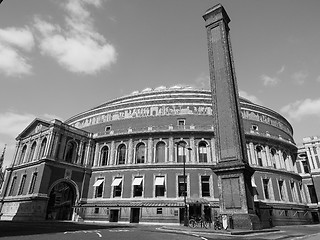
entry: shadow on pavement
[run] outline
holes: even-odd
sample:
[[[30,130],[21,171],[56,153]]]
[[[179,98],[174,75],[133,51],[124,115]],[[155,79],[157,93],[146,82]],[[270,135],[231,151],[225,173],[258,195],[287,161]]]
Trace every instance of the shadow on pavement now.
[[[135,227],[133,226],[118,224],[101,224],[87,223],[65,222],[57,221],[35,222],[20,222],[4,221],[0,221],[0,237],[11,236],[33,235],[38,234],[56,233],[63,232],[71,231],[88,230],[108,229],[125,228],[123,227],[130,228]]]

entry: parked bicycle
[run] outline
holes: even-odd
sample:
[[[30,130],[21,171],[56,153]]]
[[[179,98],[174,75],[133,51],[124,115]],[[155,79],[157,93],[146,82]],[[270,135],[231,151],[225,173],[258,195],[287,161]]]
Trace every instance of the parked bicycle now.
[[[216,216],[214,218],[214,228],[215,230],[219,230],[223,229],[222,216],[220,215]]]
[[[209,224],[210,223],[201,217],[192,217],[189,221],[189,227],[194,228],[199,227],[204,228],[208,228]]]

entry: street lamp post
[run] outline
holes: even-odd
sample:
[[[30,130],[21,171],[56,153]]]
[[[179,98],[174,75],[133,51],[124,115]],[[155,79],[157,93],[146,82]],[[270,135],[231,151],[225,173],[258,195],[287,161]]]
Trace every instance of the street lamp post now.
[[[181,142],[176,142],[177,148],[177,160],[178,162],[179,152],[179,146],[181,146],[183,149],[183,175],[184,185],[183,189],[184,203],[184,226],[188,226],[188,222],[187,213],[188,212],[186,198],[187,193],[186,180],[186,166],[185,168],[186,160],[185,149],[189,150],[189,151],[193,150],[189,147],[187,149],[184,145],[180,145],[180,143]]]

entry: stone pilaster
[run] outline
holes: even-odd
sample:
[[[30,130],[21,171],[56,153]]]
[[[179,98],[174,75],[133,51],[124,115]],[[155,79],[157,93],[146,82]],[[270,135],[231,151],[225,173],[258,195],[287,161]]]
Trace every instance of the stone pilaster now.
[[[266,145],[265,148],[266,157],[267,161],[267,166],[273,167],[273,165],[271,159],[270,153],[270,149],[268,145]]]
[[[195,149],[196,151],[196,148],[194,136],[191,136],[190,139],[190,148],[193,150],[188,150],[188,155],[187,157],[188,161],[193,163],[196,162],[196,154],[197,156]],[[192,159],[189,159],[190,158]]]
[[[151,137],[148,139],[148,143],[147,150],[148,148],[147,153],[147,158],[145,159],[146,163],[152,163],[153,151],[153,139]]]
[[[115,158],[115,142],[114,139],[111,143],[110,156],[110,165],[115,165],[115,161],[116,163]]]
[[[66,149],[67,144],[66,140],[67,142],[67,139],[65,135],[62,135],[60,143],[60,146],[58,154],[58,160],[64,160],[65,149]]]
[[[252,161],[251,164],[253,165],[257,165],[255,153],[254,146],[252,142],[250,142],[249,145],[251,160]]]
[[[315,169],[315,168],[314,164],[313,159],[310,153],[310,147],[307,147],[306,149],[308,160],[311,170]]]
[[[98,166],[99,164],[99,154],[100,150],[99,143],[96,143],[95,146],[94,161],[93,166]]]
[[[169,162],[173,162],[175,158],[174,157],[174,151],[175,153],[174,148],[173,137],[169,137],[169,147],[168,145],[169,149]]]
[[[130,164],[134,163],[135,161],[134,156],[133,152],[134,154],[133,140],[131,137],[128,142],[128,159],[127,163]]]

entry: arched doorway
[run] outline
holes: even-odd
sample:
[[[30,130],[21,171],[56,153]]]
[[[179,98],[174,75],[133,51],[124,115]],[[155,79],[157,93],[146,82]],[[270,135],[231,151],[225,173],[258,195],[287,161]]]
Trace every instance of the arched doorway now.
[[[51,191],[50,191],[46,217],[47,220],[71,220],[73,211],[72,208],[75,202],[75,191],[72,185],[66,182],[59,182],[53,187]]]

